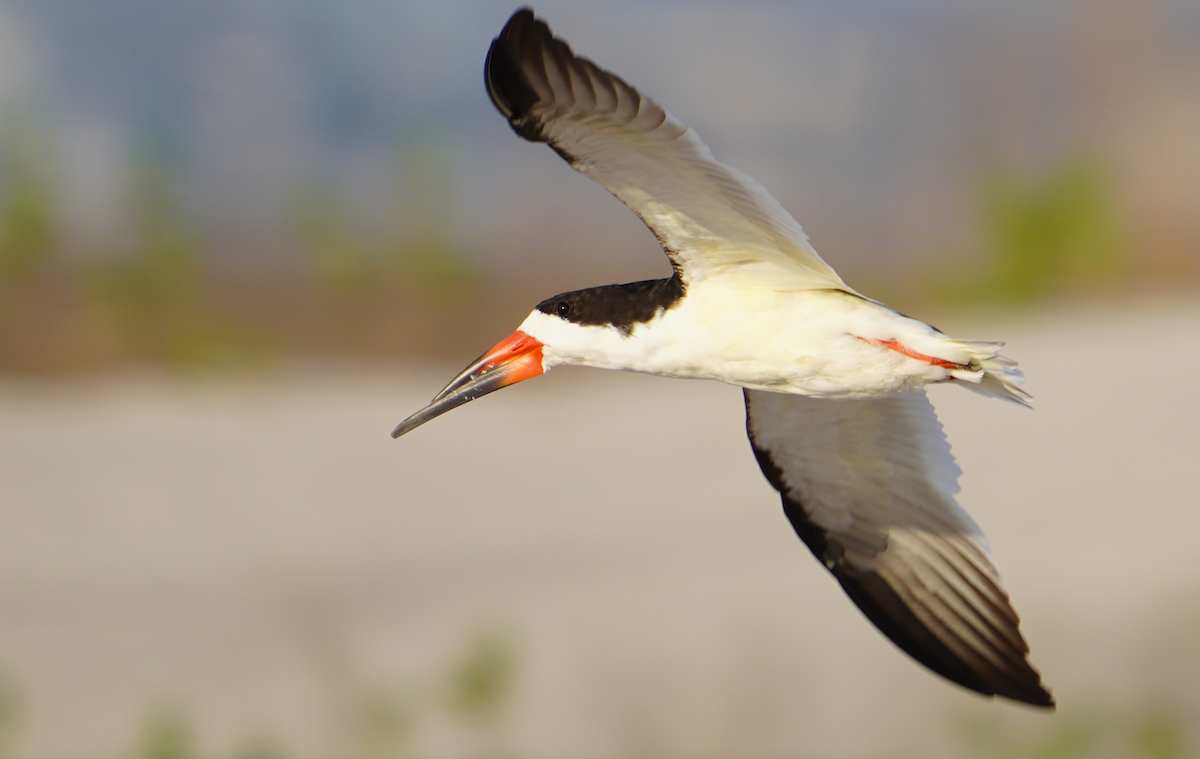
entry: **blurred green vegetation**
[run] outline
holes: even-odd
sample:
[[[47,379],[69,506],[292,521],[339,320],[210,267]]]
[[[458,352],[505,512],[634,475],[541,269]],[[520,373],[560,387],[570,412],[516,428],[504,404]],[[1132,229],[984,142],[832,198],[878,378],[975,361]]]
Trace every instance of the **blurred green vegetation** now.
[[[496,313],[495,304],[482,297],[483,271],[455,230],[455,154],[434,128],[415,129],[398,141],[385,220],[373,226],[357,216],[351,199],[331,177],[313,177],[296,187],[288,235],[294,259],[254,275],[252,268],[217,270],[211,248],[180,198],[180,162],[160,140],[147,139],[130,156],[123,202],[127,231],[121,244],[106,250],[68,250],[57,210],[63,202],[45,129],[32,110],[14,110],[0,127],[0,372],[76,371],[138,362],[184,371],[257,364],[287,353],[390,356],[468,352],[495,338],[487,316]],[[938,305],[964,309],[991,305],[1022,307],[1065,294],[1082,294],[1121,285],[1132,272],[1130,251],[1109,172],[1098,159],[1073,157],[1055,162],[1032,177],[1003,167],[988,171],[976,187],[986,258],[972,270],[955,269],[923,286],[919,311]],[[903,309],[917,292],[893,291],[885,284],[878,289]]]
[[[179,705],[158,705],[152,713],[145,726],[136,755],[136,759],[191,759],[195,758],[194,737],[193,732]]]
[[[992,710],[958,722],[956,731],[967,756],[983,759],[1186,759],[1195,755],[1189,740],[1189,721],[1187,716],[1167,706],[1145,708],[1133,713],[1097,706],[1074,710],[1068,714],[1057,714],[1035,729],[1019,729],[1005,718],[1007,713]]]
[[[412,756],[423,700],[420,693],[415,693],[408,686],[374,694],[367,703],[365,749],[368,759],[402,759]]]
[[[933,289],[939,300],[955,306],[991,303],[1006,305],[1028,305],[1063,293],[1080,293],[1113,286],[1129,271],[1129,248],[1114,195],[1110,171],[1096,158],[1070,158],[1051,164],[1031,179],[1003,166],[986,172],[978,187],[980,215],[987,261],[973,276],[959,271],[933,282]]]
[[[478,755],[494,756],[502,753],[501,724],[511,701],[518,672],[517,644],[512,636],[494,628],[481,628],[469,636],[463,648],[448,667],[434,675],[434,679],[422,685],[407,684],[377,695],[368,702],[365,742],[368,759],[402,759],[413,756],[422,726],[441,716],[450,716],[459,730],[470,737]]]
[[[395,190],[387,226],[370,232],[354,220],[346,201],[338,192],[334,183],[325,178],[312,179],[298,190],[292,217],[293,232],[301,249],[322,282],[348,297],[361,298],[402,281],[433,297],[452,300],[467,294],[482,279],[478,268],[454,233],[451,152],[428,135],[412,139],[397,153]]]
[[[129,352],[138,358],[174,368],[187,369],[234,363],[263,350],[244,329],[227,323],[205,297],[201,264],[202,243],[188,223],[179,201],[176,174],[168,160],[150,153],[135,160],[131,168],[127,191],[133,238],[126,251],[92,263],[87,272],[91,294],[109,314]]]
[[[16,740],[22,704],[20,693],[16,680],[6,672],[0,670],[0,759],[7,759],[15,755],[14,745]]]
[[[24,276],[45,266],[51,260],[58,237],[57,221],[54,213],[56,199],[53,184],[53,162],[43,126],[29,110],[19,109],[9,113],[7,122],[0,126],[0,186],[4,187],[0,199],[0,275],[8,278]]]
[[[1016,300],[1030,300],[1047,296],[1053,292],[1110,283],[1120,275],[1126,262],[1126,249],[1108,174],[1097,160],[1068,160],[1052,168],[1038,181],[1026,184],[1010,173],[996,172],[984,186],[984,217],[990,237],[997,269],[993,286],[998,295]]]
[[[515,646],[507,636],[495,630],[485,630],[475,635],[460,660],[452,667],[448,679],[448,691],[449,703],[456,712],[468,720],[476,721],[491,719],[500,712],[508,700],[511,693],[516,667]]]
[[[350,218],[345,203],[331,183],[314,179],[301,187],[294,202],[292,223],[294,233],[301,243],[301,248],[320,281],[340,294],[352,298],[360,296],[377,286],[392,274],[393,263],[380,256],[366,235],[362,234]]]
[[[449,148],[427,135],[410,142],[400,154],[396,223],[390,234],[391,244],[406,262],[412,275],[428,289],[444,297],[452,297],[470,289],[479,282],[480,274],[453,233],[457,226],[453,217],[452,159]]]
[[[513,636],[491,628],[480,628],[467,637],[463,646],[450,663],[431,672],[427,681],[409,682],[379,691],[366,699],[359,742],[365,759],[406,759],[416,756],[421,729],[431,722],[449,717],[454,728],[471,740],[477,756],[496,756],[503,753],[498,727],[512,699],[518,671],[517,645]],[[199,754],[197,747],[198,730],[178,700],[156,702],[141,730],[133,759],[195,759]],[[266,734],[256,733],[233,753],[233,759],[285,759],[286,755]],[[15,690],[6,690],[7,681],[0,677],[0,759],[5,759],[11,720],[15,717]]]
[[[64,372],[131,364],[149,364],[177,370],[203,370],[260,363],[287,352],[396,355],[423,351],[456,350],[446,338],[461,335],[459,308],[474,295],[482,278],[479,267],[454,232],[452,152],[427,135],[418,135],[396,153],[394,191],[386,223],[374,230],[353,215],[350,200],[330,181],[305,181],[295,194],[291,226],[293,260],[273,263],[267,272],[251,266],[217,268],[212,248],[181,200],[180,162],[161,139],[144,139],[128,158],[126,186],[120,197],[125,223],[121,242],[100,246],[78,241],[67,243],[57,213],[64,199],[53,179],[57,171],[43,124],[27,109],[16,109],[0,127],[0,372]],[[418,328],[448,316],[453,326],[438,333]]]

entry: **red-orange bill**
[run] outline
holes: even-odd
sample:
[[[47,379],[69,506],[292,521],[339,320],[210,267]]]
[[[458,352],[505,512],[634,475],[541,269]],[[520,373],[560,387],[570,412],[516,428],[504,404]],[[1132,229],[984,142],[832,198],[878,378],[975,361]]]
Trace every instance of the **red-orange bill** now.
[[[441,391],[437,394],[429,405],[400,423],[392,433],[393,438],[397,438],[430,420],[448,411],[496,390],[542,374],[542,343],[522,332],[518,331],[499,343],[464,370]]]

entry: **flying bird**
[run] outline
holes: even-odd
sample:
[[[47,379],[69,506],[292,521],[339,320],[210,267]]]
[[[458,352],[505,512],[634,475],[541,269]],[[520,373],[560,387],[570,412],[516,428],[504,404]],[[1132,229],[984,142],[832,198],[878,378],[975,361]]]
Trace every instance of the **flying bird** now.
[[[516,11],[489,47],[484,78],[491,101],[520,137],[548,144],[576,170],[608,189],[650,228],[669,258],[674,274],[666,279],[601,286],[556,295],[539,303],[517,329],[453,379],[429,404],[394,428],[395,438],[473,399],[566,364],[724,382],[743,389],[750,446],[767,480],[777,489],[794,530],[870,621],[902,650],[937,674],[975,691],[1044,707],[1055,703],[1028,659],[1029,650],[981,529],[955,501],[959,471],[923,386],[946,382],[1018,404],[1029,405],[1015,362],[999,354],[1002,343],[954,339],[853,290],[817,255],[798,223],[755,180],[719,162],[695,133],[620,78],[578,55],[527,7]]]

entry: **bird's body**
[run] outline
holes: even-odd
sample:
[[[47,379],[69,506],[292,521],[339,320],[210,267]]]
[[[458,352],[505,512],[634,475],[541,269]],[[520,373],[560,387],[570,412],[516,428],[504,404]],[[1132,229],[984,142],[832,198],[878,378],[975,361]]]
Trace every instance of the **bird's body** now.
[[[866,615],[893,642],[930,669],[970,689],[1044,707],[1054,703],[1027,659],[1028,649],[981,530],[954,500],[959,472],[923,386],[951,382],[990,396],[1028,405],[1015,362],[999,355],[1000,343],[951,339],[926,323],[910,318],[852,290],[814,251],[799,224],[756,181],[718,162],[695,134],[619,78],[575,54],[526,8],[515,12],[490,48],[484,68],[488,94],[519,136],[548,144],[574,168],[607,188],[647,224],[672,262],[672,278],[592,288],[557,295],[540,303],[515,332],[463,371],[426,406],[394,429],[396,438],[460,404],[564,364],[718,381],[743,388],[752,451],[768,480],[781,493],[784,511],[799,536]]]
[[[710,279],[690,287],[686,298],[625,329],[609,325],[586,325],[582,328],[536,309],[518,329],[543,342],[545,367],[566,364],[640,372],[678,378],[715,380],[745,388],[828,399],[857,399],[883,397],[931,383],[953,380],[976,383],[985,371],[980,363],[995,359],[997,344],[949,340],[927,324],[904,316],[875,302],[841,290],[777,290],[766,287],[731,286],[722,279]]]

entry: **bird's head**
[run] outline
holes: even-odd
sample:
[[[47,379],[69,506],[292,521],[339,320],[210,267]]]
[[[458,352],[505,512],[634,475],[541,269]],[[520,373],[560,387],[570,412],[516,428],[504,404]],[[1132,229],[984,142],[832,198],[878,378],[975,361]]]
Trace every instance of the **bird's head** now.
[[[395,438],[452,409],[499,389],[542,374],[557,365],[572,364],[625,370],[627,357],[635,351],[631,338],[636,328],[658,317],[682,297],[683,289],[677,277],[667,279],[591,288],[557,295],[538,304],[513,334],[498,343],[454,378],[428,405],[399,424],[392,433]]]

